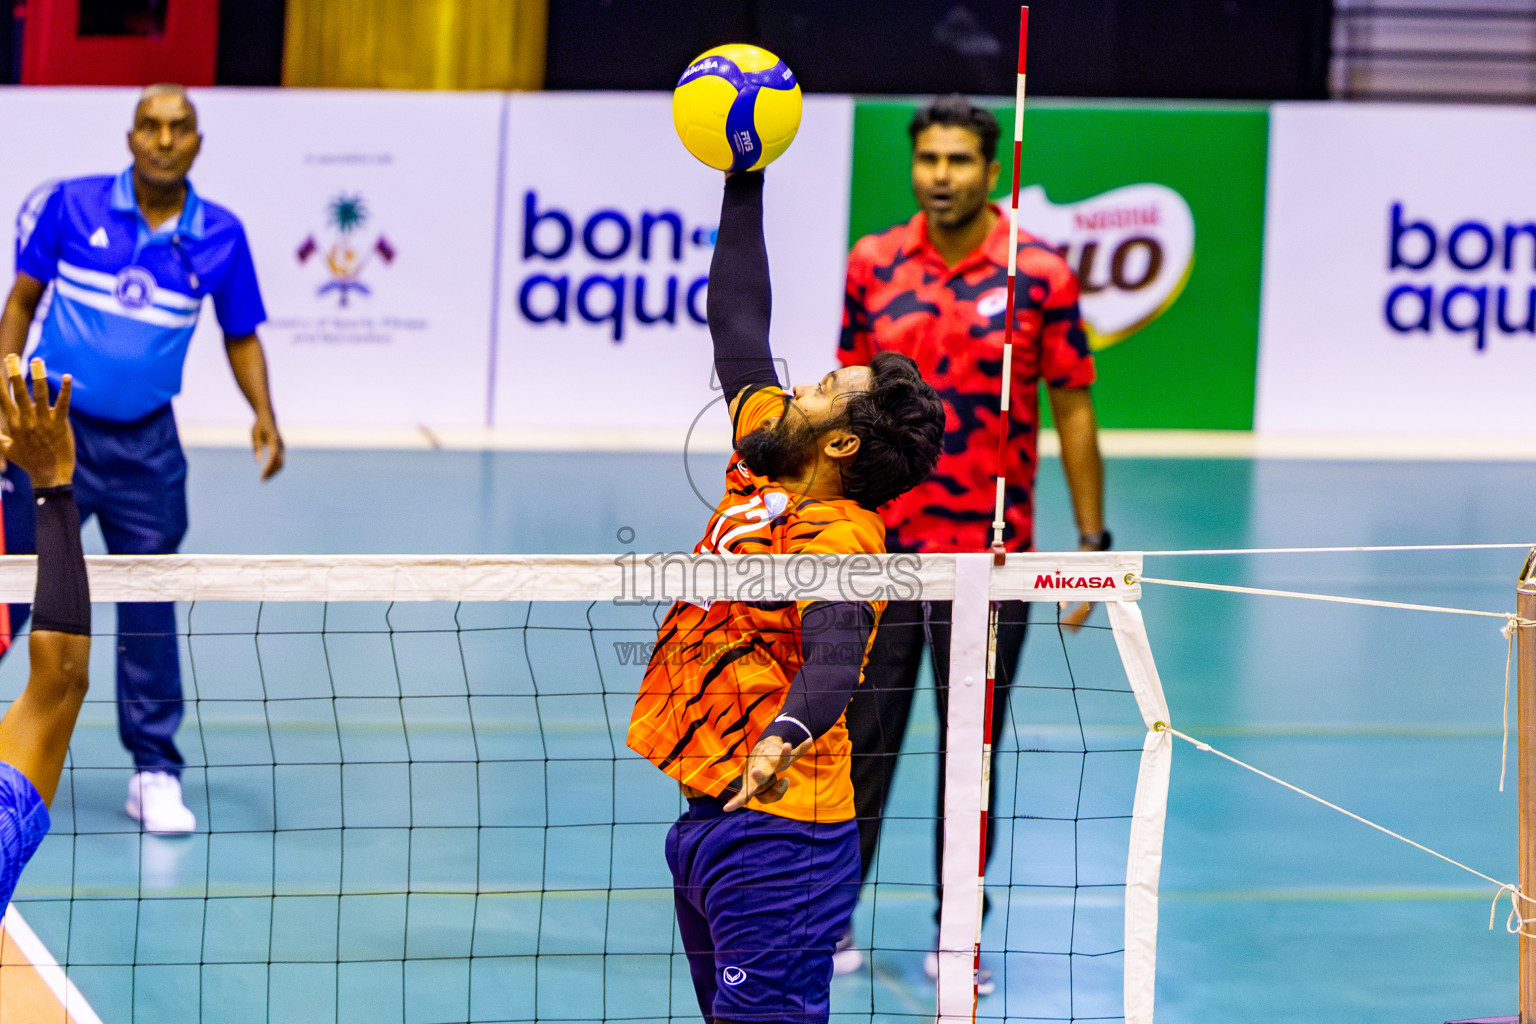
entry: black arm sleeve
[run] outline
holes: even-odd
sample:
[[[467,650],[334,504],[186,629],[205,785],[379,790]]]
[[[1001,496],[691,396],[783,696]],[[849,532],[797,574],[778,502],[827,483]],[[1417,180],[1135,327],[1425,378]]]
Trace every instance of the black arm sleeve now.
[[[719,229],[709,274],[707,318],[713,342],[715,367],[728,403],[750,386],[778,385],[769,345],[771,295],[768,262],[762,227],[763,176],[761,172],[738,173],[726,179]]]
[[[37,569],[37,581],[32,617],[34,630],[46,630],[89,636],[91,631],[91,612],[89,587],[81,540],[81,525],[72,487],[66,486],[35,490]]]
[[[858,684],[868,641],[876,620],[872,606],[864,602],[813,602],[802,616],[802,667],[791,684],[779,716],[763,732],[762,736],[778,736],[792,745],[819,738],[831,728],[843,714]]]

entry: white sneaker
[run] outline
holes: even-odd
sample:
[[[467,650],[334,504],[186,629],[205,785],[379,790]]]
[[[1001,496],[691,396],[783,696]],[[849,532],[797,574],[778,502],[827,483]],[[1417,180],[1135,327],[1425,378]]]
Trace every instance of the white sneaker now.
[[[979,996],[991,995],[995,990],[995,982],[991,971],[983,958],[977,973],[977,992]],[[924,971],[929,980],[936,982],[939,974],[939,956],[937,951],[931,951],[926,954],[924,965]]]
[[[145,831],[156,834],[184,834],[193,832],[196,827],[195,815],[184,805],[179,779],[167,771],[137,771],[130,779],[125,809],[129,816],[140,823]]]
[[[832,959],[833,963],[833,975],[838,976],[848,975],[855,972],[864,966],[865,960],[863,952],[854,946],[854,940],[851,928],[837,942]]]

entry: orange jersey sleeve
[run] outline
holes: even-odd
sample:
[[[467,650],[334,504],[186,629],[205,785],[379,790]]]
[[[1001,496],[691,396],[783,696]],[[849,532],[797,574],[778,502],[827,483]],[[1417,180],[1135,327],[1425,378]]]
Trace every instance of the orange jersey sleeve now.
[[[778,386],[768,386],[752,391],[737,409],[734,422],[733,443],[739,443],[740,438],[759,428],[769,419],[780,416],[784,413],[789,394]]]

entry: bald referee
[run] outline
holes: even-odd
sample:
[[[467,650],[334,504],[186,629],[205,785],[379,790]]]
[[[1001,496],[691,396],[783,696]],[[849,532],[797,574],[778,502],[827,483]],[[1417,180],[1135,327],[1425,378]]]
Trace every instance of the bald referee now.
[[[50,405],[46,370],[41,359],[32,361],[32,395],[28,393],[19,358],[11,354],[5,358],[6,387],[0,387],[0,407],[5,411],[7,436],[0,436],[0,454],[27,471],[32,481],[36,517],[37,577],[29,645],[30,673],[26,687],[0,720],[0,897],[0,910],[9,903],[21,872],[51,826],[48,811],[57,788],[69,743],[88,685],[91,614],[89,590],[80,536],[80,524],[71,483],[75,465],[74,441],[68,415],[72,380],[63,376],[56,402]]]
[[[265,358],[256,329],[267,319],[244,226],[230,211],[201,197],[187,177],[203,143],[196,109],[181,86],[160,83],[142,91],[127,139],[134,163],[117,176],[93,176],[60,182],[21,223],[15,279],[0,315],[0,354],[22,354],[45,291],[53,297],[40,323],[36,354],[48,360],[55,388],[63,371],[76,381],[72,426],[79,454],[75,484],[80,513],[96,519],[110,554],[161,555],[175,553],[188,530],[187,467],[171,402],[181,390],[184,363],[205,299],[211,300],[234,379],[256,415],[251,438],[265,480],[280,470],[285,452],[271,404]],[[152,834],[186,834],[196,829],[196,815],[184,804],[180,777],[185,761],[174,739],[184,713],[175,609],[170,602],[124,602],[117,605],[116,688],[119,734],[134,763],[124,810]],[[7,469],[3,483],[17,500],[4,503],[5,549],[12,554],[32,551],[27,475]],[[26,606],[12,606],[12,628],[18,628]]]

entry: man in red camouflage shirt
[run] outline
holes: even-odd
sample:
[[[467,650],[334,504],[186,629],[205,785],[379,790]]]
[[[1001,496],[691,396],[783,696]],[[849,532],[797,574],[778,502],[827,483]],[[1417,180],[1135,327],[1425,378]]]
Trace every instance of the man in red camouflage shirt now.
[[[995,500],[999,406],[1005,326],[1009,228],[1007,212],[988,201],[1001,169],[995,157],[999,128],[993,114],[954,94],[936,99],[916,113],[910,125],[913,190],[921,211],[908,222],[860,239],[850,254],[839,357],[844,365],[861,365],[883,350],[911,356],[947,406],[944,453],[930,478],[881,508],[890,551],[979,552],[989,549]],[[1031,551],[1039,417],[1039,384],[1044,380],[1060,438],[1062,462],[1084,551],[1109,548],[1102,512],[1103,473],[1090,390],[1096,370],[1079,317],[1077,279],[1061,255],[1046,242],[1021,230],[1018,241],[1015,326],[1006,470],[1004,542],[1009,551]],[[950,612],[949,602],[890,602],[868,661],[865,680],[846,712],[853,746],[853,777],[865,875],[875,858],[883,809],[906,725],[926,640],[932,644],[940,723],[939,820],[944,816],[943,727],[947,714]],[[1016,673],[1025,636],[1027,604],[1003,602],[997,636],[997,678],[992,725],[994,777],[1010,682]],[[863,964],[850,934],[840,946],[835,965],[845,974]],[[1080,605],[1063,614],[1062,623],[1073,630],[1086,619],[1090,605]],[[981,994],[992,990],[990,971],[982,969]],[[928,956],[928,976],[937,977],[937,955]],[[942,859],[942,827],[935,838]],[[989,857],[996,829],[986,837]]]

